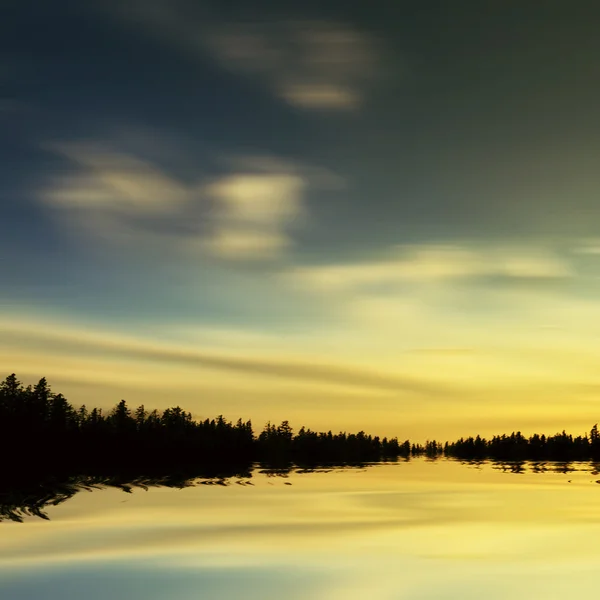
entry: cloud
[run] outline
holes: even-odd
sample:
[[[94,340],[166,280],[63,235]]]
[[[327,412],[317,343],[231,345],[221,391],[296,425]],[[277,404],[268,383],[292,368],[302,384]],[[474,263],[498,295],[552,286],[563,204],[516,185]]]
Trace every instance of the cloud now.
[[[239,24],[228,24],[206,35],[205,43],[217,61],[233,71],[263,79],[276,94],[290,104],[303,109],[324,109],[345,110],[358,108],[363,100],[364,89],[372,74],[376,64],[375,44],[367,35],[343,24],[320,21],[287,22]]]
[[[472,247],[456,245],[417,245],[398,247],[391,257],[369,262],[297,267],[284,274],[286,280],[318,288],[333,290],[406,283],[423,283],[485,277],[503,277],[511,279],[562,279],[572,276],[571,266],[555,254],[544,249],[534,248]]]
[[[277,96],[294,107],[310,110],[352,110],[361,106],[366,91],[377,70],[379,52],[377,40],[347,24],[322,20],[305,20],[233,21],[225,22],[216,20],[198,4],[180,0],[135,0],[127,4],[127,10],[119,6],[115,10],[120,17],[143,27],[153,35],[197,58],[204,59],[207,54],[226,69],[241,76],[253,78],[263,83]]]
[[[292,175],[270,174],[259,174],[241,175],[237,174],[220,180],[208,187],[208,193],[222,201],[224,210],[228,218],[260,225],[296,217],[301,210],[300,194],[305,184],[300,177]]]
[[[592,239],[581,240],[571,251],[576,254],[587,255],[600,255],[600,239],[590,238]]]
[[[351,89],[329,84],[312,84],[304,82],[304,83],[289,84],[281,87],[280,92],[281,96],[291,104],[304,108],[337,109],[351,109],[355,108],[359,105],[361,100],[359,95]]]
[[[184,182],[167,173],[156,164],[120,149],[118,143],[108,144],[100,142],[47,144],[46,149],[67,159],[76,170],[55,176],[40,192],[40,198],[86,234],[92,232],[106,239],[155,245],[162,242],[177,251],[194,254],[198,252],[223,259],[248,260],[261,260],[278,258],[292,245],[291,228],[299,226],[306,216],[304,197],[311,188],[339,186],[339,180],[324,170],[266,156],[232,157],[221,160],[226,171],[218,176],[206,176],[194,182]]]
[[[207,241],[207,245],[215,255],[227,258],[254,258],[267,257],[280,254],[292,241],[285,232],[287,226],[299,218],[303,213],[302,198],[307,182],[297,175],[274,173],[257,173],[245,174],[240,173],[221,178],[205,188],[206,194],[217,201],[218,207],[214,214],[216,224],[214,233]]]
[[[138,158],[119,151],[101,143],[76,143],[49,144],[47,148],[65,157],[80,168],[80,173],[66,178],[61,178],[59,183],[45,192],[44,198],[59,207],[88,210],[101,210],[116,214],[160,214],[165,215],[182,209],[193,198],[193,190],[179,183],[156,167]]]
[[[0,321],[0,329],[4,343],[9,342],[13,353],[19,348],[51,348],[53,353],[64,353],[78,357],[97,354],[108,357],[112,360],[139,361],[229,372],[242,374],[265,376],[307,382],[369,389],[388,392],[410,391],[428,393],[440,389],[425,382],[408,377],[398,376],[367,368],[329,364],[318,359],[311,362],[291,358],[263,357],[250,358],[223,352],[202,351],[190,346],[154,342],[148,339],[137,339],[131,336],[113,335],[90,331],[84,332],[76,328],[50,326],[39,323],[16,323],[9,319]]]
[[[244,228],[226,226],[205,241],[204,245],[212,254],[221,258],[241,260],[256,259],[266,259],[278,256],[289,246],[290,242],[288,237],[277,232],[271,232],[259,229],[251,232]]]

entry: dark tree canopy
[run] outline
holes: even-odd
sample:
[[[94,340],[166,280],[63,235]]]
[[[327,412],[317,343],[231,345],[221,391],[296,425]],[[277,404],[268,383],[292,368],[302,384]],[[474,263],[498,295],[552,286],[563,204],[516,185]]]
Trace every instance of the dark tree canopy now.
[[[423,445],[386,437],[373,436],[362,431],[351,433],[316,432],[302,426],[296,433],[287,420],[277,425],[268,422],[258,436],[254,434],[251,420],[232,422],[221,416],[197,420],[180,406],[150,411],[143,405],[132,410],[123,398],[107,415],[99,408],[73,407],[62,394],[53,392],[44,377],[34,386],[25,386],[11,373],[0,385],[0,449],[5,457],[11,457],[7,469],[17,478],[26,474],[54,475],[63,474],[87,475],[99,473],[112,474],[126,471],[146,474],[155,469],[176,473],[192,468],[210,468],[213,472],[243,470],[258,462],[279,467],[290,465],[356,464],[424,455],[431,458],[443,456],[468,459],[563,461],[600,459],[600,435],[596,424],[588,434],[575,437],[564,432],[551,436],[535,434],[528,438],[517,432],[510,435],[497,435],[488,440],[479,436],[444,443],[429,440]]]
[[[317,433],[303,427],[296,434],[287,420],[275,426],[269,422],[258,436],[254,435],[251,421],[230,422],[221,415],[213,419],[195,420],[190,413],[178,406],[159,411],[149,411],[142,405],[132,410],[123,398],[106,416],[100,408],[73,407],[62,394],[54,394],[44,377],[34,386],[24,386],[12,373],[0,385],[0,449],[13,456],[12,469],[15,473],[31,472],[50,473],[67,471],[79,474],[99,471],[144,470],[149,466],[179,470],[190,466],[209,465],[217,469],[237,464],[248,465],[258,461],[274,465],[303,464],[356,463],[396,458],[420,451],[420,447],[393,439],[374,437],[361,432],[357,434],[337,433]]]

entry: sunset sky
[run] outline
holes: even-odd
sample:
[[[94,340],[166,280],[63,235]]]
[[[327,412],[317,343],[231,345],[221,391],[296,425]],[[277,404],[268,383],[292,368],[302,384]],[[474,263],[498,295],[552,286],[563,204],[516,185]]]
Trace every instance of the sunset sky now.
[[[520,431],[587,431],[600,417],[600,43],[597,2],[456,1],[407,2],[396,0],[305,2],[153,0],[2,0],[0,18],[0,379],[13,372],[27,384],[44,376],[74,404],[113,406],[120,398],[155,409],[180,404],[198,417],[251,418],[257,430],[269,419],[320,429],[354,430],[419,439]]]

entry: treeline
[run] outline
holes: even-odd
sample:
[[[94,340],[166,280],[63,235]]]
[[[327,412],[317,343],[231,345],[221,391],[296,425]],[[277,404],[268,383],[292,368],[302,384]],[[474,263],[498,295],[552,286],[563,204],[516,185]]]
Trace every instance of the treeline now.
[[[423,445],[386,437],[372,436],[364,432],[352,433],[315,432],[303,426],[295,433],[287,420],[278,425],[269,423],[256,435],[250,420],[230,422],[222,416],[213,419],[195,420],[190,413],[177,406],[160,411],[147,409],[142,405],[132,410],[123,399],[110,411],[71,405],[63,395],[54,393],[44,377],[35,385],[24,386],[12,373],[0,385],[0,451],[4,459],[3,477],[49,475],[63,476],[76,474],[103,475],[126,473],[131,475],[174,474],[195,471],[205,477],[232,476],[249,472],[256,462],[282,469],[292,464],[309,466],[341,464],[358,464],[424,455],[433,459],[443,456],[461,459],[489,459],[501,461],[557,461],[600,460],[600,435],[596,424],[588,434],[575,437],[564,432],[552,436],[536,435],[527,438],[519,432],[487,439],[477,436],[444,443],[429,441]]]
[[[400,443],[397,438],[382,438],[361,432],[354,434],[311,431],[303,427],[295,434],[287,420],[278,425],[268,423],[258,435],[254,433],[251,421],[230,422],[222,416],[212,419],[194,420],[191,414],[178,406],[159,411],[140,406],[131,410],[124,399],[105,414],[100,408],[73,407],[62,394],[54,394],[44,377],[34,386],[25,386],[12,373],[0,385],[0,450],[14,473],[87,473],[127,471],[148,473],[148,467],[160,471],[201,467],[205,474],[233,474],[247,470],[255,461],[283,467],[290,463],[311,465],[371,462],[425,453],[427,448],[405,441]]]
[[[497,435],[488,440],[479,436],[475,437],[462,438],[452,443],[446,443],[443,449],[444,455],[464,459],[489,459],[501,461],[518,461],[522,460],[539,461],[559,461],[563,462],[576,461],[600,460],[600,434],[596,423],[592,428],[589,434],[574,436],[565,432],[550,436],[535,434],[529,437],[525,437],[519,432],[514,432],[510,435]]]

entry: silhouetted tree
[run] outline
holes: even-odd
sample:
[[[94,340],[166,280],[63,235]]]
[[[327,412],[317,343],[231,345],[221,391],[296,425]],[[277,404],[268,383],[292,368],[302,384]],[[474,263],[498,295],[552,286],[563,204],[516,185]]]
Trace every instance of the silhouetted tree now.
[[[401,443],[395,438],[373,436],[363,431],[356,433],[315,432],[303,426],[295,433],[289,422],[284,420],[278,425],[268,422],[258,436],[254,435],[251,421],[230,422],[221,414],[214,419],[194,420],[191,414],[178,406],[149,412],[143,405],[132,411],[123,399],[105,416],[100,408],[74,408],[62,394],[53,392],[44,377],[33,386],[24,387],[13,372],[0,385],[0,452],[11,457],[8,468],[16,473],[38,471],[42,473],[69,472],[81,474],[103,468],[111,472],[134,470],[150,465],[166,469],[182,469],[190,465],[210,465],[215,472],[226,470],[232,465],[249,465],[258,460],[277,468],[286,468],[292,463],[312,466],[322,464],[354,464],[422,455],[434,460],[442,456],[479,460],[488,459],[517,462],[526,460],[551,461],[600,460],[600,432],[595,424],[589,434],[574,436],[563,431],[552,436],[535,434],[527,438],[519,431],[486,439],[478,435],[443,444],[435,440],[427,440],[424,445],[406,440]]]

